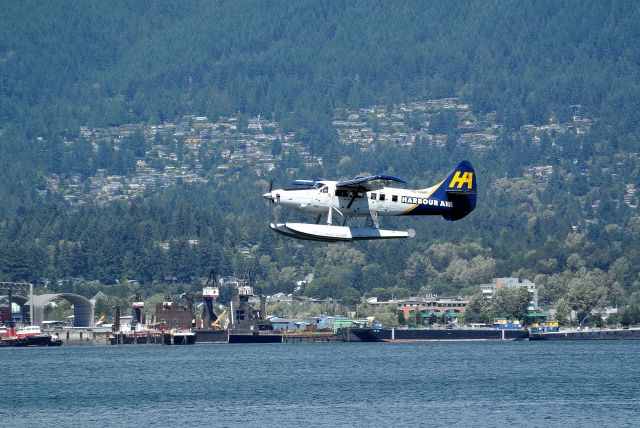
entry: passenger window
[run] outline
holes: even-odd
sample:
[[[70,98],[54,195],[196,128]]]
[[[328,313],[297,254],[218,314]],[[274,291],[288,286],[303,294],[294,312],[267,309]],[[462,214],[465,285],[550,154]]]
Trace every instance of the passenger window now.
[[[371,193],[371,200],[376,200],[377,196],[377,194],[375,193]]]
[[[392,202],[397,202],[398,200],[398,196],[396,195],[392,195]]]
[[[379,200],[382,201],[386,200],[385,199],[385,194],[380,194]]]

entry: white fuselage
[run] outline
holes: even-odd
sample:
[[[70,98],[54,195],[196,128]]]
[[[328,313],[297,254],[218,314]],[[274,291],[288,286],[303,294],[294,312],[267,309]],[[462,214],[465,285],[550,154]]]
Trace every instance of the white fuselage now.
[[[414,190],[386,187],[370,191],[359,191],[354,199],[354,192],[340,189],[336,190],[336,181],[325,181],[317,183],[314,188],[304,189],[278,189],[264,195],[276,204],[314,214],[326,214],[331,207],[346,217],[355,216],[369,216],[373,211],[380,216],[393,216],[405,214],[418,204],[425,203],[440,203],[428,198],[438,186],[434,186],[428,189]]]
[[[275,204],[309,213],[319,215],[314,223],[271,223],[270,228],[281,235],[302,239],[321,241],[345,241],[406,238],[414,236],[413,230],[399,231],[380,229],[379,216],[418,215],[440,216],[449,221],[461,220],[475,208],[477,191],[474,171],[469,161],[463,160],[456,167],[444,180],[434,186],[424,189],[415,190],[392,187],[384,187],[382,183],[397,183],[408,184],[404,180],[385,174],[381,174],[338,181],[316,180],[296,180],[292,183],[304,187],[295,189],[284,189],[270,190],[262,196]],[[359,227],[356,221],[348,221],[349,217],[367,217],[364,227]],[[326,224],[321,224],[322,216],[326,216]]]

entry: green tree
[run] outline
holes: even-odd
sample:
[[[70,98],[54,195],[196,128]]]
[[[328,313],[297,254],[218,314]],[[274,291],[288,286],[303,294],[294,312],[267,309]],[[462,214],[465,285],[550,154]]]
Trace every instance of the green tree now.
[[[628,307],[622,308],[619,314],[619,321],[621,325],[626,326],[634,325],[640,323],[640,306],[637,304],[630,304]]]
[[[399,325],[406,325],[407,321],[404,316],[404,315],[403,311],[398,310],[397,313],[397,320]]]
[[[609,276],[598,269],[587,272],[583,277],[577,277],[571,280],[568,293],[565,299],[572,309],[576,311],[578,322],[582,323],[590,313],[594,310],[602,309],[607,302],[608,286],[611,282]]]
[[[488,303],[482,294],[477,294],[472,296],[465,308],[464,319],[465,323],[487,323],[490,321],[487,313],[488,307]]]
[[[503,317],[509,319],[515,319],[523,321],[526,319],[527,310],[530,300],[530,295],[526,288],[522,287],[504,287],[496,290],[491,300],[490,313],[495,317]]]
[[[413,320],[416,326],[422,326],[423,324],[423,318],[422,313],[420,310],[416,308],[413,315],[414,316],[414,320]]]
[[[220,295],[218,301],[223,305],[228,306],[231,301],[237,296],[238,292],[237,287],[230,285],[222,285],[219,289]]]
[[[352,287],[348,287],[343,289],[340,295],[340,300],[343,305],[349,308],[353,308],[361,301],[360,295],[358,291]]]

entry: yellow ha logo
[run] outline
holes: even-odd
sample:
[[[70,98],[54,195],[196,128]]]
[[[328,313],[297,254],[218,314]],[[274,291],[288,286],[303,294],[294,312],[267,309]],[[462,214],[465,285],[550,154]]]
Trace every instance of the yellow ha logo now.
[[[470,191],[472,189],[472,185],[473,173],[471,172],[465,172],[461,175],[461,171],[456,171],[454,178],[450,181],[449,187],[456,187],[456,184],[458,189],[462,188],[465,183],[467,187]]]

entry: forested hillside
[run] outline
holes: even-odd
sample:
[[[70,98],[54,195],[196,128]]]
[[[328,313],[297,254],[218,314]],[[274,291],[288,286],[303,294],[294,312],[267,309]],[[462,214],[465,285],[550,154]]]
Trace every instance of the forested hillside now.
[[[640,60],[639,7],[635,1],[533,2],[482,1],[454,2],[280,1],[160,2],[21,2],[4,2],[0,24],[0,279],[56,282],[74,277],[109,284],[135,278],[145,287],[166,282],[196,283],[212,267],[222,274],[253,272],[256,286],[266,292],[293,291],[294,282],[313,272],[315,279],[300,292],[319,297],[347,297],[355,294],[408,295],[427,290],[443,294],[470,293],[493,276],[521,276],[541,285],[541,300],[548,306],[586,286],[602,304],[640,300],[640,223],[636,191],[640,185]],[[393,173],[420,187],[436,183],[463,157],[475,165],[480,191],[477,211],[458,223],[433,218],[391,219],[385,225],[417,229],[417,238],[403,242],[332,245],[285,240],[268,230],[270,219],[299,214],[271,211],[261,198],[271,178],[283,186],[292,178],[352,176],[363,173]],[[197,163],[184,152],[185,137],[173,134],[148,141],[141,134],[93,143],[83,130],[117,128],[129,123],[131,129],[183,120],[184,115],[237,118],[239,132],[247,118],[259,115],[279,122],[283,135],[290,132],[323,166],[308,164],[278,141],[271,148],[275,169],[266,175],[238,167],[220,179],[221,150],[201,150],[201,182],[159,186],[134,199],[74,206],[49,184],[54,176],[88,192],[97,173],[132,177],[139,162],[150,163],[148,152],[155,145],[175,154],[175,167],[195,168]],[[367,149],[343,142],[337,123],[367,109],[393,116],[402,103],[455,97],[470,110],[435,111],[424,120],[408,112],[396,118],[400,132],[442,136],[442,144],[432,144],[421,137],[406,145],[375,142]],[[495,124],[491,140],[480,147],[464,141],[483,122]],[[360,119],[379,137],[380,120],[361,114]],[[560,127],[587,118],[590,127]]]
[[[386,3],[361,1],[307,2],[95,2],[23,2],[7,3],[0,18],[2,82],[2,108],[0,120],[23,125],[28,137],[66,129],[75,130],[79,124],[117,124],[128,122],[173,120],[179,113],[196,112],[212,117],[240,112],[295,116],[294,125],[301,126],[318,114],[329,116],[333,107],[371,105],[419,98],[463,95],[481,110],[497,110],[508,126],[517,127],[525,123],[546,122],[551,114],[569,116],[569,104],[584,104],[606,120],[614,120],[623,136],[637,129],[639,107],[637,26],[638,8],[633,1],[563,3],[554,1],[509,3],[504,1],[486,2],[410,2]]]

